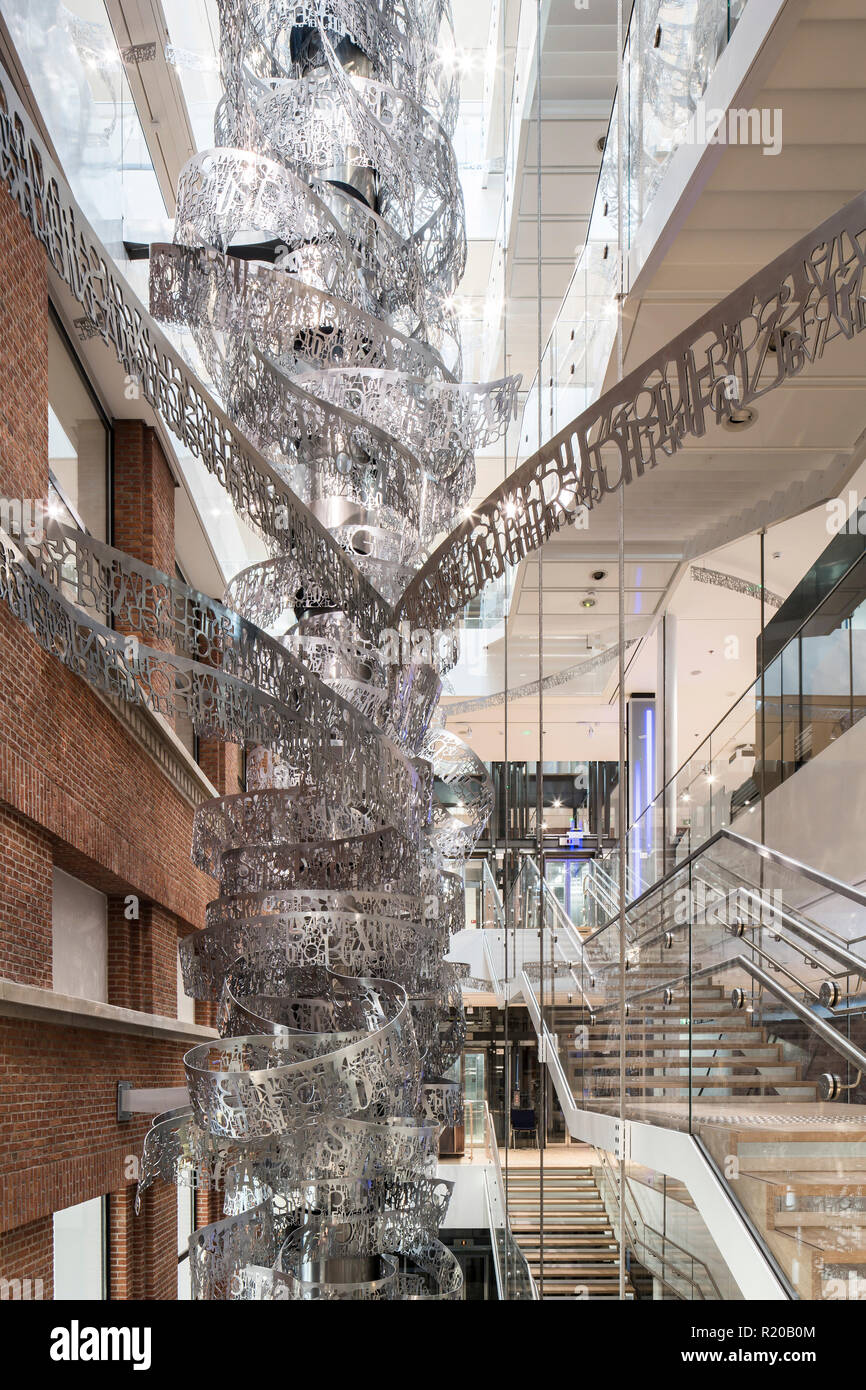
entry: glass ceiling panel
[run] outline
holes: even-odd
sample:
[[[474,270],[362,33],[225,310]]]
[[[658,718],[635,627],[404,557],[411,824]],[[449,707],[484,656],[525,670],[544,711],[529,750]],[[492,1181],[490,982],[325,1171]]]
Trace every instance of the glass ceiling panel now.
[[[53,0],[2,0],[0,7],[73,194],[113,257],[123,267],[126,257],[123,249],[124,221],[147,222],[165,220],[166,210],[103,0],[71,0],[65,5]]]

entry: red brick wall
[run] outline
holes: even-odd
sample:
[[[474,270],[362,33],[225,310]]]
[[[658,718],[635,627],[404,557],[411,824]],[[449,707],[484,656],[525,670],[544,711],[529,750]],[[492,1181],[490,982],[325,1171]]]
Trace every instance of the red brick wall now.
[[[21,1289],[5,1289],[8,1297],[24,1296],[29,1292],[31,1298],[53,1299],[53,1219],[49,1216],[19,1227],[12,1231],[0,1233],[0,1279],[22,1281]],[[31,1283],[28,1291],[24,1285],[28,1279]],[[41,1281],[41,1286],[35,1281]]]
[[[2,495],[11,498],[46,499],[48,482],[47,354],[48,350],[47,275],[45,255],[5,188],[0,188],[0,384],[0,461],[2,465]]]
[[[114,424],[114,546],[169,575],[174,575],[175,561],[174,532],[174,482],[159,441],[153,429],[138,420],[116,420]]]
[[[240,745],[215,740],[200,739],[199,748],[199,764],[207,777],[221,795],[231,795],[243,790],[241,783],[242,756]]]
[[[113,1300],[171,1300],[177,1297],[177,1202],[175,1188],[161,1185],[146,1192],[138,1216],[134,1211],[134,1189],[128,1188],[111,1194],[109,1204],[109,1297]]]
[[[204,906],[214,894],[214,883],[190,863],[193,809],[86,683],[41,649],[4,605],[0,607],[0,801],[40,826],[79,855],[77,872],[103,891],[128,892],[156,902],[188,923],[202,926]]]
[[[51,984],[51,861],[110,895],[109,982],[111,1002],[173,1018],[176,1011],[176,935],[203,925],[204,907],[216,886],[190,863],[193,809],[86,683],[44,652],[0,604],[0,976],[49,989]],[[110,1193],[111,1297],[174,1298],[176,1293],[176,1195],[173,1187],[159,1185],[147,1194],[140,1217],[133,1216],[134,1172],[149,1118],[142,1116],[117,1124],[116,1081],[128,1078],[137,1088],[182,1084],[184,1043],[0,1016],[0,1278],[43,1278],[46,1298],[52,1295],[53,1212]],[[0,194],[0,497],[45,498],[47,491],[47,281],[44,255],[4,190]],[[174,484],[157,438],[141,421],[117,426],[115,544],[169,574],[174,570]],[[130,893],[140,898],[139,920],[125,921],[121,900]]]
[[[177,1015],[177,918],[153,903],[141,903],[139,920],[126,918],[124,898],[111,897],[108,903],[108,1002],[118,1006],[173,1017]]]
[[[137,1088],[183,1085],[182,1055],[186,1046],[169,1041],[156,1041],[143,1036],[52,1025],[33,1020],[2,1018],[0,1022],[0,1152],[4,1156],[0,1182],[0,1230],[7,1230],[60,1209],[126,1186],[137,1172],[129,1159],[138,1159],[150,1118],[137,1115],[119,1124],[116,1115],[117,1080],[127,1079]]]
[[[0,975],[25,983],[51,989],[52,984],[52,847],[50,837],[40,828],[0,803],[0,860],[2,867],[0,894]]]

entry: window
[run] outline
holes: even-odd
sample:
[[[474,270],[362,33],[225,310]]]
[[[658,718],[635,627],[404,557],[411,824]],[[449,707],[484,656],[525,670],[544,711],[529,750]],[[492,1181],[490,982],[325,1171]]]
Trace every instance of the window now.
[[[195,1022],[195,1000],[185,992],[180,959],[180,947],[178,942],[177,971],[177,1017],[179,1021],[190,1022]]]
[[[53,1218],[54,1300],[104,1300],[107,1296],[107,1237],[106,1198],[102,1196],[55,1212]]]
[[[48,408],[49,464],[52,492],[52,510],[65,524],[84,528],[97,539],[109,540],[110,430],[63,332],[53,315],[49,322],[48,347]]]
[[[195,1228],[195,1189],[180,1182],[177,1187],[177,1249],[178,1255],[177,1294],[178,1300],[190,1300],[192,1296],[190,1279],[189,1238]]]
[[[52,918],[53,956],[53,990],[58,993],[107,1002],[108,998],[107,963],[107,897],[78,879],[55,867],[53,873]]]

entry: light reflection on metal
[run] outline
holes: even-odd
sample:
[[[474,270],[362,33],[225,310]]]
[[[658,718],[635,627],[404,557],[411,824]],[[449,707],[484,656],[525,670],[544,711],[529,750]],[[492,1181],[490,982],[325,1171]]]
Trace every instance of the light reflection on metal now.
[[[782,606],[783,598],[758,584],[730,574],[701,566],[690,565],[690,577],[696,581],[721,587],[759,600],[763,597],[763,601],[767,606],[778,609]]]
[[[487,770],[454,735],[430,731],[443,663],[377,649],[388,611],[356,572],[365,570],[393,597],[466,502],[474,484],[474,450],[496,438],[514,411],[516,380],[480,387],[460,382],[460,341],[450,300],[466,260],[462,200],[450,138],[456,114],[456,80],[439,59],[450,25],[440,0],[279,4],[220,3],[223,97],[216,116],[217,149],[191,160],[180,181],[175,244],[151,249],[151,305],[156,318],[187,327],[231,418],[262,451],[259,463],[194,386],[216,452],[207,460],[278,553],[232,588],[232,610],[119,553],[56,525],[27,551],[3,538],[2,593],[41,644],[94,684],[166,715],[184,714],[201,735],[239,741],[250,749],[248,789],[197,808],[193,861],[220,884],[206,928],[183,943],[184,983],[196,997],[217,1000],[219,1040],[193,1048],[184,1059],[191,1107],[157,1118],[147,1140],[140,1192],[158,1177],[217,1187],[224,1192],[225,1217],[191,1238],[192,1289],[196,1298],[451,1298],[463,1296],[461,1267],[437,1236],[450,1188],[431,1185],[435,1134],[459,1119],[459,1085],[442,1077],[460,1056],[465,1036],[460,965],[445,961],[461,898],[461,863],[483,828],[493,800]],[[107,261],[99,268],[105,308],[87,297],[88,316],[124,351],[129,342]],[[157,403],[170,376],[183,383],[174,425],[191,442],[189,379],[166,354],[168,374],[144,393]],[[259,264],[230,252],[250,234],[275,244],[272,261]],[[290,621],[268,633],[259,624],[277,611]]]
[[[232,1209],[198,1241],[196,1288],[206,1296],[277,1296],[335,1298],[380,1284],[408,1296],[454,1297],[460,1281],[450,1252],[374,1214],[305,1223],[276,1250],[276,1193],[238,1211],[237,1164],[246,1164],[250,1201],[276,1176],[299,1183],[402,1175],[424,1210],[438,1127],[457,1118],[455,1086],[437,1075],[461,1049],[460,974],[441,963],[461,884],[450,865],[468,848],[487,799],[478,770],[428,739],[436,681],[394,682],[390,703],[345,650],[407,620],[431,630],[557,530],[724,418],[733,375],[741,408],[806,368],[834,338],[859,334],[866,198],[859,198],[723,301],[545,445],[425,561],[425,550],[471,483],[471,450],[512,407],[512,382],[476,391],[456,383],[461,357],[450,300],[463,263],[462,209],[448,137],[454,114],[453,84],[433,53],[443,15],[439,0],[276,6],[224,2],[219,144],[274,164],[310,188],[283,221],[257,221],[240,198],[231,234],[279,237],[272,266],[240,263],[195,204],[196,187],[184,205],[192,243],[158,249],[153,259],[155,305],[190,324],[230,413],[214,401],[128,290],[78,210],[6,82],[0,90],[1,175],[72,296],[169,426],[199,457],[278,556],[272,569],[300,620],[285,641],[196,594],[164,576],[61,533],[32,554],[2,538],[1,595],[45,648],[98,687],[161,712],[185,712],[203,734],[260,746],[259,797],[199,818],[201,853],[221,882],[207,926],[185,952],[191,990],[219,1000],[226,1024],[247,1013],[265,1031],[226,1038],[188,1058],[194,1106],[157,1119],[146,1143],[142,1188],[160,1176],[230,1191]],[[310,667],[321,609],[334,611],[340,639],[320,676]],[[375,1279],[305,1279],[317,1256],[327,1265],[380,1260]],[[104,564],[92,607],[57,555],[63,545],[89,581]],[[470,825],[455,826],[455,778],[466,776]],[[314,1104],[301,1078],[327,1077],[326,1095]],[[426,814],[440,754],[441,809]],[[234,831],[250,822],[264,838],[237,844]],[[422,945],[418,963],[403,971],[414,931]],[[226,179],[221,157],[195,177]],[[121,613],[140,643],[107,624]],[[287,989],[274,1002],[263,971]],[[383,898],[399,930],[383,932]],[[327,1027],[295,1027],[318,1016]],[[367,914],[355,932],[346,917]]]

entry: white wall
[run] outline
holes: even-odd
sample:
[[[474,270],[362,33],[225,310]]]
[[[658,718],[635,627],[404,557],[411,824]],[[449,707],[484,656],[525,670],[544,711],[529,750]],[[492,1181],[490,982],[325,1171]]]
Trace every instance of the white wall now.
[[[765,837],[767,845],[847,883],[857,885],[866,884],[866,862],[863,845],[863,827],[866,822],[866,719],[862,719],[768,795],[765,804]],[[732,828],[753,838],[740,817],[734,823]]]
[[[55,1212],[53,1216],[54,1288],[54,1300],[101,1300],[104,1296],[104,1199],[99,1197]]]
[[[484,1178],[484,1164],[439,1163],[436,1177],[454,1182],[454,1187],[448,1209],[443,1224],[443,1228],[460,1229],[477,1229],[486,1228],[488,1224]]]
[[[58,993],[107,1002],[107,897],[78,879],[55,867],[53,871],[52,922],[53,954],[53,990]]]
[[[195,1022],[195,1000],[184,992],[182,971],[180,961],[179,945],[178,944],[177,967],[177,1019],[186,1022]]]

